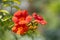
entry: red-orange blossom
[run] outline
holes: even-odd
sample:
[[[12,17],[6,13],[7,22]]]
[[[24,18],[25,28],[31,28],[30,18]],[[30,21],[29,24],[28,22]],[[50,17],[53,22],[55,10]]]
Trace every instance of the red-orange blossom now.
[[[38,23],[44,24],[43,25],[47,23],[43,18],[43,17],[38,15],[35,13],[34,12],[32,16],[30,15],[28,14],[27,10],[17,10],[19,11],[15,12],[12,18],[12,19],[14,23],[14,27],[12,27],[12,31],[18,34],[23,35],[26,33],[28,33],[26,32],[30,30],[28,26],[27,25],[32,21],[32,17],[36,20],[33,21],[36,21]]]
[[[21,35],[25,34],[28,30],[28,28],[27,23],[28,23],[32,20],[32,16],[28,15],[28,12],[25,10],[21,11],[20,9],[19,11],[15,12],[12,18],[13,21],[15,25],[14,26],[12,29],[12,31],[18,34],[22,34]]]

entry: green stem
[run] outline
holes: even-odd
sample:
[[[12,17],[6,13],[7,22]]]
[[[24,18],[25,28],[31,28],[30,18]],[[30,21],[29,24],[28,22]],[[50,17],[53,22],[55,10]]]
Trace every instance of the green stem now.
[[[17,36],[15,34],[15,39],[18,40]]]
[[[16,40],[18,40],[17,36],[15,35],[17,34],[12,33],[15,39]]]
[[[11,2],[11,7],[10,5],[11,9],[11,15],[12,13],[12,8],[14,7],[12,7],[14,3]]]
[[[12,5],[11,7],[11,15],[12,13]]]
[[[34,36],[32,34],[32,40],[34,40]]]
[[[2,2],[0,5],[0,11],[2,8]]]

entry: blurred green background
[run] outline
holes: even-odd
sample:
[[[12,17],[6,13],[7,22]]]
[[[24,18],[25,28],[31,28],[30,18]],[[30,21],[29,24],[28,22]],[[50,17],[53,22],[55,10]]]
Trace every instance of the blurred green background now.
[[[32,14],[33,12],[36,12],[38,14],[42,15],[47,22],[47,25],[40,25],[40,27],[39,27],[39,32],[41,33],[40,36],[38,37],[35,36],[34,40],[60,40],[60,0],[19,0],[19,1],[17,1],[17,2],[14,0],[13,1],[10,1],[11,0],[3,2],[3,0],[0,1],[0,11],[2,10],[7,10],[10,14],[7,14],[7,16],[5,16],[3,15],[5,13],[3,12],[3,14],[2,14],[2,12],[0,12],[0,40],[33,40],[30,37],[24,36],[22,37],[11,32],[10,28],[11,29],[12,26],[11,24],[13,24],[12,20],[11,19],[10,17],[13,17],[11,15],[13,15],[14,12],[17,11],[19,8],[20,10],[28,10],[29,13]],[[3,23],[1,20],[1,19],[5,22]],[[2,17],[2,15],[4,16]],[[7,19],[9,19],[9,21]],[[7,22],[5,20],[7,20]],[[9,27],[7,27],[8,25]],[[9,18],[6,18],[9,17]],[[10,4],[8,5],[8,4]],[[7,13],[6,11],[5,11]],[[4,18],[4,17],[6,17]],[[5,25],[3,26],[3,25]],[[15,2],[16,2],[16,3]],[[7,4],[7,5],[6,5]],[[2,18],[1,17],[2,17]],[[3,18],[3,19],[2,19]],[[11,26],[11,27],[10,27]],[[2,29],[1,29],[2,28]]]

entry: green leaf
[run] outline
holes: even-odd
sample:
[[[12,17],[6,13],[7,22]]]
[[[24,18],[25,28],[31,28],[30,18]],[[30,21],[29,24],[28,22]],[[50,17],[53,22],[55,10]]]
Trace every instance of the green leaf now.
[[[0,10],[0,12],[7,14],[9,14],[9,12],[5,10]]]
[[[2,20],[2,21],[6,21],[10,19],[12,17],[9,15],[7,15],[3,17]]]
[[[8,20],[3,22],[5,25],[2,26],[5,28],[6,31],[6,29],[11,30],[12,26],[14,25],[11,19]],[[11,21],[10,22],[10,20],[11,20]]]
[[[9,1],[7,0],[1,0],[4,1]]]
[[[2,15],[0,15],[0,20],[2,17]]]
[[[10,4],[6,4],[2,5],[5,7],[12,6]]]
[[[17,0],[12,0],[16,3],[19,4],[21,3]]]
[[[0,26],[4,25],[3,24],[2,20],[0,18]]]
[[[17,10],[21,9],[17,6],[12,6],[12,7],[17,9]]]
[[[6,3],[7,2],[12,3],[10,2],[14,3],[14,2],[18,4],[20,4],[19,0],[4,0],[2,1]]]

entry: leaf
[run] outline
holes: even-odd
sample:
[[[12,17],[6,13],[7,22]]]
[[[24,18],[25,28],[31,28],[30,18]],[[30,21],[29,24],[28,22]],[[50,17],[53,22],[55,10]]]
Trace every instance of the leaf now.
[[[0,18],[0,26],[4,25],[3,24],[2,20]]]
[[[17,6],[13,5],[12,7],[17,9],[17,10],[21,9]],[[2,6],[6,7],[11,6],[11,4],[5,4]]]
[[[17,0],[12,0],[16,3],[19,4],[21,3]]]
[[[9,1],[7,0],[1,0],[4,1]]]
[[[9,12],[5,10],[0,10],[0,12],[7,14],[9,14]]]
[[[1,25],[5,31],[6,30],[8,29],[9,31],[13,25],[13,23],[11,19],[13,17],[11,15],[7,15],[5,16],[1,19],[2,23],[1,21]]]
[[[7,2],[11,3],[11,2],[15,3],[14,2],[18,4],[20,4],[19,0],[4,0],[2,1],[6,3]]]
[[[2,5],[5,7],[12,6],[10,4],[6,4]]]
[[[9,15],[7,15],[3,17],[2,20],[2,21],[6,21],[10,19],[12,17]]]
[[[2,15],[0,15],[0,20],[2,17]]]
[[[12,6],[12,7],[17,9],[17,10],[21,9],[17,6]]]
[[[7,30],[5,29],[11,30],[12,26],[14,25],[12,21],[10,21],[11,19],[8,20],[3,22],[5,24],[3,26],[5,30]]]

